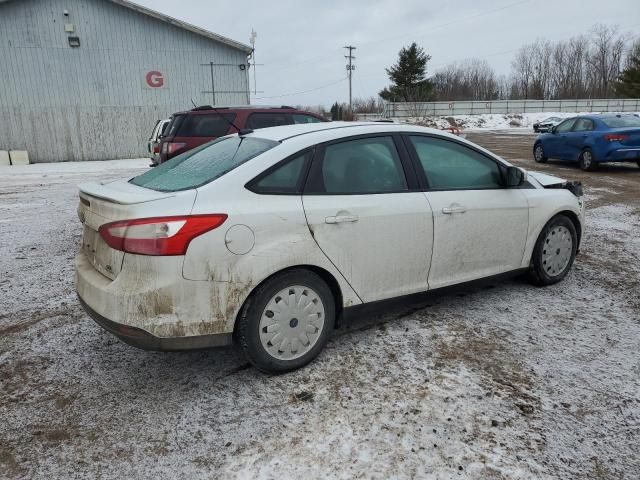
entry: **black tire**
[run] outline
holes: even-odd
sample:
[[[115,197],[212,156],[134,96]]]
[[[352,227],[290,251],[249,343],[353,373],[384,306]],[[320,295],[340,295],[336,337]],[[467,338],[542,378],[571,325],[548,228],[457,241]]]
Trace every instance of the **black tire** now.
[[[534,159],[536,163],[546,163],[548,159],[548,158],[545,153],[542,144],[539,142],[534,145],[533,152]]]
[[[312,361],[322,350],[334,328],[335,322],[335,300],[330,288],[320,276],[306,269],[294,269],[277,274],[259,286],[250,296],[245,303],[239,315],[234,334],[236,342],[249,362],[259,370],[269,373],[281,373],[297,369]],[[260,338],[260,323],[263,313],[274,296],[282,290],[294,286],[302,286],[313,290],[320,297],[324,310],[324,321],[321,332],[312,348],[303,355],[297,358],[284,360],[271,355],[263,345]]]
[[[579,157],[579,167],[584,171],[593,171],[596,165],[595,158],[591,149],[585,148],[581,153]]]
[[[577,233],[574,224],[569,218],[561,214],[552,218],[545,226],[542,230],[536,242],[531,259],[529,273],[529,280],[534,284],[540,286],[545,286],[554,284],[564,279],[570,270],[574,262],[577,250]],[[544,256],[547,253],[545,249],[548,244],[547,239],[553,231],[558,229],[558,227],[564,227],[569,231],[571,238],[571,250],[569,260],[567,264],[561,271],[557,272],[551,271],[551,267],[545,264]]]

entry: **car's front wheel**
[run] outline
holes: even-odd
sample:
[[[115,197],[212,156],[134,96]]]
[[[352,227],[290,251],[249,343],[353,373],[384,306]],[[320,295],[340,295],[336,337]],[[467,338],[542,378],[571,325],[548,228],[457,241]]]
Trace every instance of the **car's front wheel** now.
[[[316,357],[322,349],[334,327],[335,319],[335,300],[330,289],[321,277],[310,271],[302,269],[294,269],[275,275],[257,288],[251,295],[243,307],[238,320],[235,332],[236,339],[245,356],[254,366],[263,371],[273,373],[285,372],[304,366]]]
[[[544,149],[541,143],[537,143],[534,147],[533,153],[534,157],[534,160],[538,163],[545,163],[548,159],[544,151]]]
[[[532,283],[542,286],[550,285],[559,282],[566,276],[574,262],[577,249],[577,233],[573,222],[566,216],[561,214],[554,217],[546,224],[539,236],[534,249],[530,265],[529,276]]]
[[[582,170],[586,171],[590,171],[594,169],[595,165],[594,156],[592,150],[588,149],[583,150],[579,158],[579,165]]]

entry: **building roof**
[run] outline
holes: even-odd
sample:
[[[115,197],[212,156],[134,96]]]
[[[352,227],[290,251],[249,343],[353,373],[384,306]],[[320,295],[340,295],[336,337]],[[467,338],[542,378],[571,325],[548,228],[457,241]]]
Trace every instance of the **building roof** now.
[[[209,31],[148,8],[142,6],[127,0],[107,0],[114,3],[154,18],[199,35],[219,42],[242,51],[248,54],[252,51],[251,47],[247,45]],[[0,0],[1,4],[10,0]]]

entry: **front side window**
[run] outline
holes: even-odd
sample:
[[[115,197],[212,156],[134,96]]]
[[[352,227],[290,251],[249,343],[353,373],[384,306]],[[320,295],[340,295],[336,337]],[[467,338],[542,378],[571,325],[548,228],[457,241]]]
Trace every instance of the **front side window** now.
[[[430,137],[416,136],[409,136],[416,151],[420,163],[426,176],[430,189],[439,190],[464,189],[496,189],[502,187],[500,168],[495,161],[465,146],[448,140]]]
[[[373,137],[347,141],[329,145],[325,149],[323,158],[314,164],[305,193],[350,194],[368,194],[407,191],[407,185],[402,166],[395,144],[392,137]]]
[[[556,132],[559,133],[565,133],[570,131],[573,127],[576,120],[575,118],[571,118],[571,119],[566,120],[558,125],[556,128]]]
[[[253,158],[276,146],[279,142],[257,138],[233,136],[219,139],[179,155],[147,172],[131,179],[130,183],[146,188],[163,192],[171,192],[196,188],[206,184],[220,177]]]
[[[584,118],[579,118],[575,123],[573,130],[575,132],[590,131],[594,129],[594,125],[592,120]]]
[[[249,188],[253,192],[262,194],[277,193],[282,194],[298,192],[301,179],[300,179],[305,163],[310,160],[311,152],[307,152],[299,155],[279,166],[270,172],[256,180],[250,183]]]
[[[259,113],[253,113],[248,117],[247,124],[247,128],[254,129],[266,128],[283,125],[288,125],[293,123],[290,113],[272,113],[266,112],[262,113],[258,112]]]

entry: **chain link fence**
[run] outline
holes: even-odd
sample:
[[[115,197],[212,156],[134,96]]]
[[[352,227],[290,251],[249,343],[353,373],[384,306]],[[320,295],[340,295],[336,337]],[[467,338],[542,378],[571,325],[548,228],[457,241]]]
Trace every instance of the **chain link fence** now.
[[[435,116],[472,115],[477,114],[514,114],[548,112],[565,112],[572,113],[595,112],[640,112],[640,99],[577,99],[575,100],[510,100],[482,101],[398,102],[392,102],[386,103],[382,112],[378,114],[357,114],[358,120],[371,120],[381,118],[393,118],[397,119],[420,118]]]

